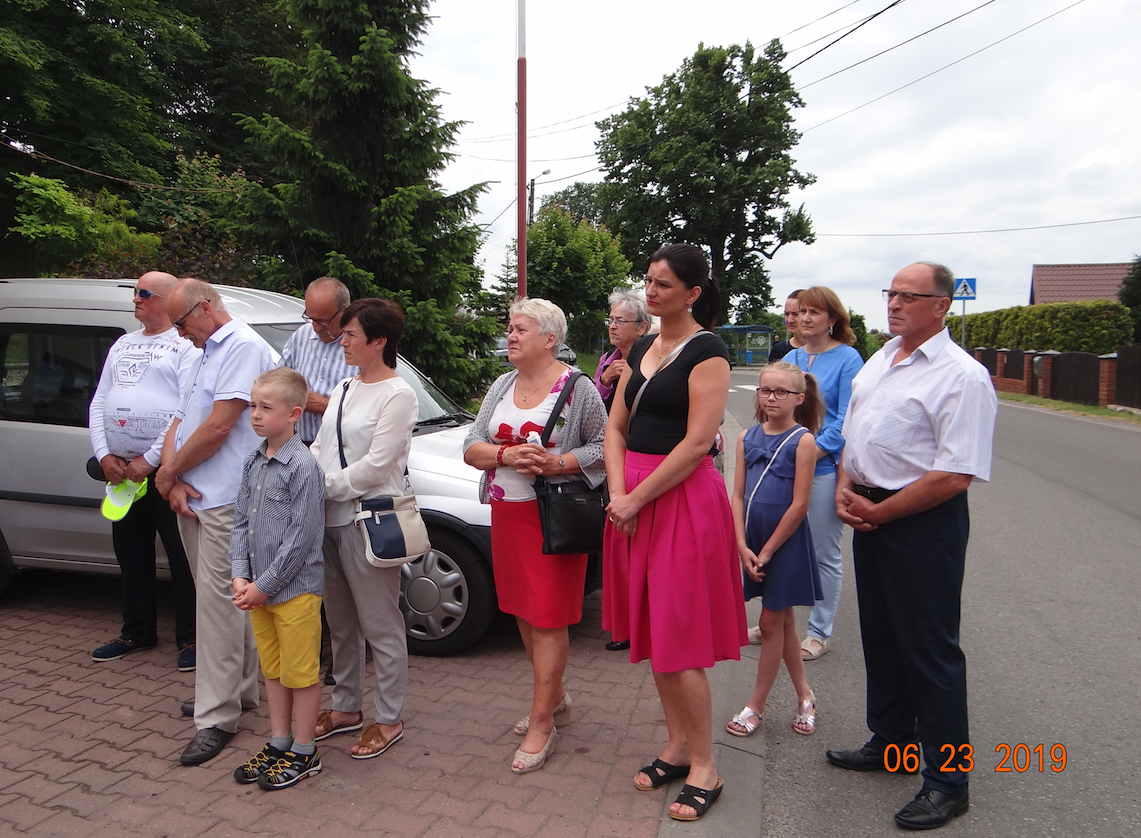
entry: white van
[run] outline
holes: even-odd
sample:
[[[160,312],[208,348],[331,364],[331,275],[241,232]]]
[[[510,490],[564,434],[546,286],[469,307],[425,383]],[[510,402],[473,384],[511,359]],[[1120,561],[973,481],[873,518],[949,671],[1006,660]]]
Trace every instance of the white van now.
[[[98,474],[87,430],[88,409],[110,346],[122,334],[140,327],[133,315],[132,280],[44,279],[0,279],[0,595],[20,569],[39,568],[118,574],[109,522],[98,512],[105,485],[92,477],[89,468]],[[486,631],[497,612],[491,562],[489,507],[478,502],[479,472],[462,462],[461,445],[473,417],[401,357],[396,371],[416,390],[420,407],[407,466],[434,546],[429,554],[403,568],[401,603],[411,652],[429,655],[451,654],[466,648]],[[279,352],[290,335],[302,325],[303,302],[297,298],[262,290],[217,285],[228,311],[248,323]],[[160,576],[170,577],[160,545]]]

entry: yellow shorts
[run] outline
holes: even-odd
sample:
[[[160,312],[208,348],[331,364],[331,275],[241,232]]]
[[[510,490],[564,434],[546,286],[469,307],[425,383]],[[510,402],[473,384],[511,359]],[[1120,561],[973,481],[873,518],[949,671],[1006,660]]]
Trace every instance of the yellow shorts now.
[[[320,610],[323,598],[311,593],[305,593],[283,603],[261,606],[251,610],[250,616],[263,673],[266,679],[279,680],[284,687],[291,689],[302,689],[318,683],[321,634]]]

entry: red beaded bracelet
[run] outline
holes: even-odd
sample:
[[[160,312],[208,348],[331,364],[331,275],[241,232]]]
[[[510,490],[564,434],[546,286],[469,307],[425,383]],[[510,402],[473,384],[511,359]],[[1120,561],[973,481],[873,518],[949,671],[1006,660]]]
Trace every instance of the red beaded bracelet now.
[[[496,453],[495,458],[497,465],[502,466],[504,465],[503,455],[505,451],[509,446],[506,442],[499,447]]]

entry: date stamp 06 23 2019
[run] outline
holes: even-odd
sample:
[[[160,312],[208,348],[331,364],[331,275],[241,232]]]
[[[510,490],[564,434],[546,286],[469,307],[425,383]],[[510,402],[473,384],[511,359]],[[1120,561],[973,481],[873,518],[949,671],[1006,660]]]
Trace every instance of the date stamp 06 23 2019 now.
[[[1024,773],[1035,768],[1041,773],[1047,771],[1047,763],[1051,772],[1059,773],[1065,769],[1068,755],[1063,744],[1053,744],[1047,753],[1047,746],[1040,744],[1032,747],[1022,743],[1012,745],[1001,743],[994,750],[1003,757],[994,768],[995,773]],[[905,772],[914,773],[919,769],[920,751],[918,744],[912,743],[901,748],[895,744],[889,744],[884,751],[884,768],[893,774],[902,768]],[[974,749],[968,744],[957,746],[945,744],[940,747],[940,752],[948,756],[939,769],[942,773],[969,772],[975,768]]]

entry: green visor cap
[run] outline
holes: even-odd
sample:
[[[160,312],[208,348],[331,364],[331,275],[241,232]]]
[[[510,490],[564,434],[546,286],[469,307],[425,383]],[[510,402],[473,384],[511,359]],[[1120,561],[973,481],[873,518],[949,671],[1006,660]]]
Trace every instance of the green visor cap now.
[[[113,522],[123,519],[134,501],[144,496],[147,490],[147,481],[137,483],[129,480],[125,480],[118,485],[106,484],[106,496],[102,503],[101,510],[104,517]]]

